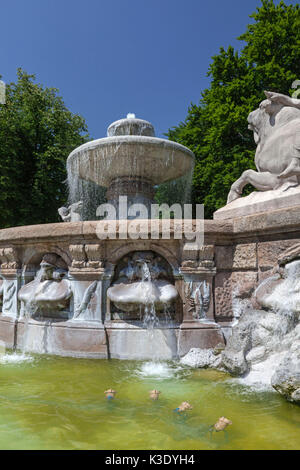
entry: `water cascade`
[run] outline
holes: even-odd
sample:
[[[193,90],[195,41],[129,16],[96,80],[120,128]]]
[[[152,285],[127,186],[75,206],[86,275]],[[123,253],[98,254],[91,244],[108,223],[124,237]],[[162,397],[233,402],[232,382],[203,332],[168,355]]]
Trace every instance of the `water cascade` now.
[[[299,279],[300,271],[299,249],[294,252],[293,257],[289,253],[281,258],[275,273],[262,281],[254,292],[250,303],[246,301],[242,306],[239,321],[234,324],[233,333],[223,354],[223,364],[225,368],[236,375],[242,375],[241,383],[261,388],[278,388],[288,395],[298,396],[300,392],[296,378],[300,371],[299,359],[300,333],[300,283]]]
[[[73,204],[80,200],[83,201],[82,220],[95,220],[97,206],[106,200],[118,210],[119,196],[127,196],[128,205],[143,203],[150,211],[150,206],[154,199],[156,189],[158,192],[159,202],[188,202],[189,198],[194,161],[193,154],[185,146],[163,139],[156,138],[152,124],[144,120],[135,118],[131,114],[127,118],[116,121],[108,127],[106,138],[95,140],[81,146],[73,151],[68,158],[67,163],[69,194],[69,203]],[[93,206],[95,211],[90,214]]]

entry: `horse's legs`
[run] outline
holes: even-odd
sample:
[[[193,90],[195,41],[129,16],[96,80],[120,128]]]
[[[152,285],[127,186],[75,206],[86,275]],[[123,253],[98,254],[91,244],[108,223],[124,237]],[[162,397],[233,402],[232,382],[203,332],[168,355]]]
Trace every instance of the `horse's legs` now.
[[[227,204],[240,197],[242,193],[243,189],[247,184],[251,184],[257,189],[261,191],[266,191],[271,190],[277,187],[281,182],[278,178],[278,176],[270,173],[271,172],[257,172],[253,170],[247,170],[242,173],[240,178],[234,182],[228,195]]]

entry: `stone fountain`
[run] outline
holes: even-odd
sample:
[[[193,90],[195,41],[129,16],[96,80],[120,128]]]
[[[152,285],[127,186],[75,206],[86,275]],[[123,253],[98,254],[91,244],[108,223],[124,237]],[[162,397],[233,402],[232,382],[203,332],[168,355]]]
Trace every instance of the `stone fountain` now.
[[[193,153],[184,146],[164,139],[156,138],[153,126],[147,121],[133,117],[133,115],[128,118],[119,120],[111,124],[107,131],[107,137],[84,144],[74,150],[69,156],[67,161],[68,179],[71,197],[73,202],[90,196],[82,193],[77,181],[88,181],[106,189],[107,201],[117,209],[116,213],[118,217],[119,197],[127,197],[128,205],[143,203],[149,209],[154,200],[154,186],[173,180],[185,175],[193,170],[194,160]]]
[[[2,308],[0,319],[0,338],[7,347],[45,353],[78,357],[140,359],[156,357],[166,359],[185,356],[192,348],[221,351],[261,282],[274,275],[280,256],[298,247],[300,242],[300,204],[298,200],[299,174],[297,155],[289,155],[289,145],[283,146],[284,161],[272,167],[264,140],[281,129],[297,145],[297,127],[283,127],[299,117],[298,103],[273,94],[248,118],[258,141],[257,158],[258,172],[247,172],[233,185],[227,206],[215,214],[215,220],[203,220],[204,242],[195,248],[191,242],[197,226],[195,219],[190,221],[189,229],[178,236],[179,219],[170,220],[170,237],[164,237],[163,220],[159,220],[154,238],[149,221],[143,227],[143,234],[134,238],[124,237],[124,227],[135,221],[133,215],[120,210],[119,199],[127,198],[128,205],[151,207],[157,185],[189,174],[193,169],[194,157],[191,151],[179,144],[155,137],[153,127],[149,122],[131,117],[117,121],[109,127],[107,137],[87,143],[73,151],[68,158],[67,167],[71,197],[68,206],[59,210],[64,222],[60,223],[0,229],[0,260],[1,264],[0,297]],[[107,201],[115,211],[116,223],[115,238],[103,236],[101,221],[95,212],[92,220],[86,220],[85,210],[88,193],[84,193],[85,183],[104,188]],[[245,180],[256,185],[256,203],[248,196],[240,197]],[[272,300],[261,296],[257,290],[257,299],[262,309],[273,308]],[[286,284],[278,278],[272,280],[268,285],[279,292]],[[265,168],[260,161],[267,161],[269,166]]]
[[[162,222],[157,219],[158,227],[154,238],[147,233],[141,238],[124,238],[120,228],[120,222],[130,223],[136,217],[123,212],[119,202],[125,199],[128,207],[151,209],[157,185],[191,174],[194,164],[194,155],[190,150],[180,144],[155,137],[153,125],[132,115],[109,125],[107,137],[86,143],[73,151],[68,158],[67,167],[70,195],[70,206],[58,209],[64,223],[7,229],[0,231],[1,285],[0,297],[4,300],[0,320],[0,337],[8,346],[34,352],[87,357],[111,357],[128,359],[159,358],[169,359],[184,354],[194,345],[209,346],[223,341],[222,327],[214,319],[213,278],[215,274],[214,247],[210,244],[198,250],[191,249],[190,238],[178,237],[175,229],[176,221],[171,222],[170,237],[165,237],[162,232]],[[114,209],[113,216],[117,224],[117,238],[102,237],[100,220],[81,220],[86,218],[85,209],[90,193],[84,193],[82,181],[106,189],[106,206]],[[93,218],[97,219],[98,211]]]

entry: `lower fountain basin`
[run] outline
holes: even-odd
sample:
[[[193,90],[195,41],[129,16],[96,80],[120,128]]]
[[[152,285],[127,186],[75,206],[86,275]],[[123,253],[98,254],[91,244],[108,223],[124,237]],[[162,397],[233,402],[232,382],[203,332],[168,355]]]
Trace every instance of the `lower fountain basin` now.
[[[266,449],[299,450],[299,428],[300,408],[284,401],[277,393],[258,393],[230,378],[227,374],[212,370],[192,370],[173,362],[156,362],[91,360],[14,354],[5,354],[1,359],[0,444],[1,449],[67,450],[120,449],[130,452],[134,449],[148,449],[151,453],[155,449],[178,452],[178,448],[192,451],[196,449]],[[210,434],[209,427],[223,414],[234,422],[228,429],[227,436],[222,432]],[[172,412],[184,399],[188,399],[193,408],[187,417]],[[108,401],[103,392],[112,386],[117,392],[115,400]],[[149,397],[149,393],[154,387],[161,391],[160,400],[153,402]],[[245,414],[248,419],[245,424]]]

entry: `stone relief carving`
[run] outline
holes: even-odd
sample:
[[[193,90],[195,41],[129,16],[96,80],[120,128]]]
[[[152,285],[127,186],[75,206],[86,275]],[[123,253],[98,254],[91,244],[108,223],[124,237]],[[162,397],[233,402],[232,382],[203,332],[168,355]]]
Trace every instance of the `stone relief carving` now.
[[[279,189],[286,190],[290,187],[295,186],[299,186],[300,176],[300,100],[277,93],[269,92],[265,92],[267,99],[261,102],[259,108],[249,114],[248,118],[249,128],[254,132],[254,139],[257,145],[255,160],[257,171],[251,170],[246,170],[237,181],[234,182],[228,195],[227,204],[241,196],[244,186],[249,183],[259,190],[264,191]]]
[[[156,311],[161,311],[171,306],[179,294],[172,282],[172,275],[169,265],[161,256],[150,251],[138,252],[134,252],[124,257],[117,265],[115,278],[112,285],[107,292],[108,297],[118,309],[124,312],[141,312],[145,310],[147,306],[152,305]]]
[[[74,282],[68,279],[68,271],[67,266],[60,256],[53,253],[46,253],[43,258],[40,264],[40,268],[35,277],[34,280],[22,286],[17,296],[22,303],[21,314],[28,317],[49,317],[70,319],[73,314],[73,319],[84,317],[90,305],[92,298],[96,291],[99,282],[95,281],[89,285],[89,281],[84,283],[87,287],[79,290],[82,295],[78,296]],[[74,310],[74,316],[72,311],[74,302],[70,302],[76,297],[76,304]],[[10,301],[6,294],[5,300]]]
[[[199,320],[206,319],[210,304],[210,297],[211,293],[210,290],[210,286],[208,282],[204,280],[205,281],[196,282],[192,281],[185,283],[185,297],[187,305],[187,312],[192,314],[193,318]]]
[[[88,244],[86,245],[85,246],[85,250],[87,257],[87,267],[94,269],[100,269],[104,267],[103,256],[104,258],[103,252],[102,245],[98,244]]]
[[[104,259],[103,261],[104,256],[103,249],[101,244],[85,244],[87,245],[80,244],[75,245],[70,245],[69,250],[73,259],[72,262],[72,269],[76,269],[74,270],[85,268],[89,268],[93,270],[102,270],[104,267]]]
[[[5,295],[3,299],[3,311],[9,311],[11,310],[13,306],[14,300],[13,298],[16,292],[17,286],[16,288],[16,283],[13,281],[9,281],[11,282],[7,282],[6,288]],[[3,295],[4,287],[4,283],[1,287],[0,294],[1,296],[1,289],[2,291],[2,297]]]
[[[77,222],[82,220],[81,213],[83,202],[81,201],[77,201],[79,202],[74,203],[67,207],[61,207],[57,210],[60,216],[64,222]]]
[[[193,269],[197,270],[202,269],[213,270],[215,266],[214,260],[215,250],[214,245],[204,245],[199,248],[199,250],[194,250],[186,249],[184,244],[183,251],[183,257],[181,267],[185,270],[193,270]]]
[[[18,258],[18,254],[16,249],[13,247],[5,247],[7,248],[2,248],[0,249],[0,253],[1,269],[18,269],[20,265]]]
[[[59,256],[53,253],[46,253],[40,264],[40,268],[35,277],[34,280],[22,286],[17,296],[22,303],[22,312],[26,316],[33,316],[38,313],[47,313],[47,316],[59,316],[66,317],[66,313],[59,314],[56,312],[67,311],[72,293],[68,280],[66,278],[67,270],[67,266]]]
[[[75,305],[74,312],[74,319],[77,319],[85,313],[89,306],[92,298],[95,293],[98,286],[98,282],[97,281],[93,281],[90,285],[85,291],[81,301],[78,305]]]
[[[71,245],[69,246],[69,250],[71,254],[73,260],[72,261],[72,268],[76,268],[76,269],[80,268],[84,268],[86,266],[87,258],[87,257],[84,246],[85,245],[79,244],[75,245]]]
[[[215,249],[214,245],[203,245],[199,250],[199,266],[205,268],[210,269],[214,268],[214,259]]]

